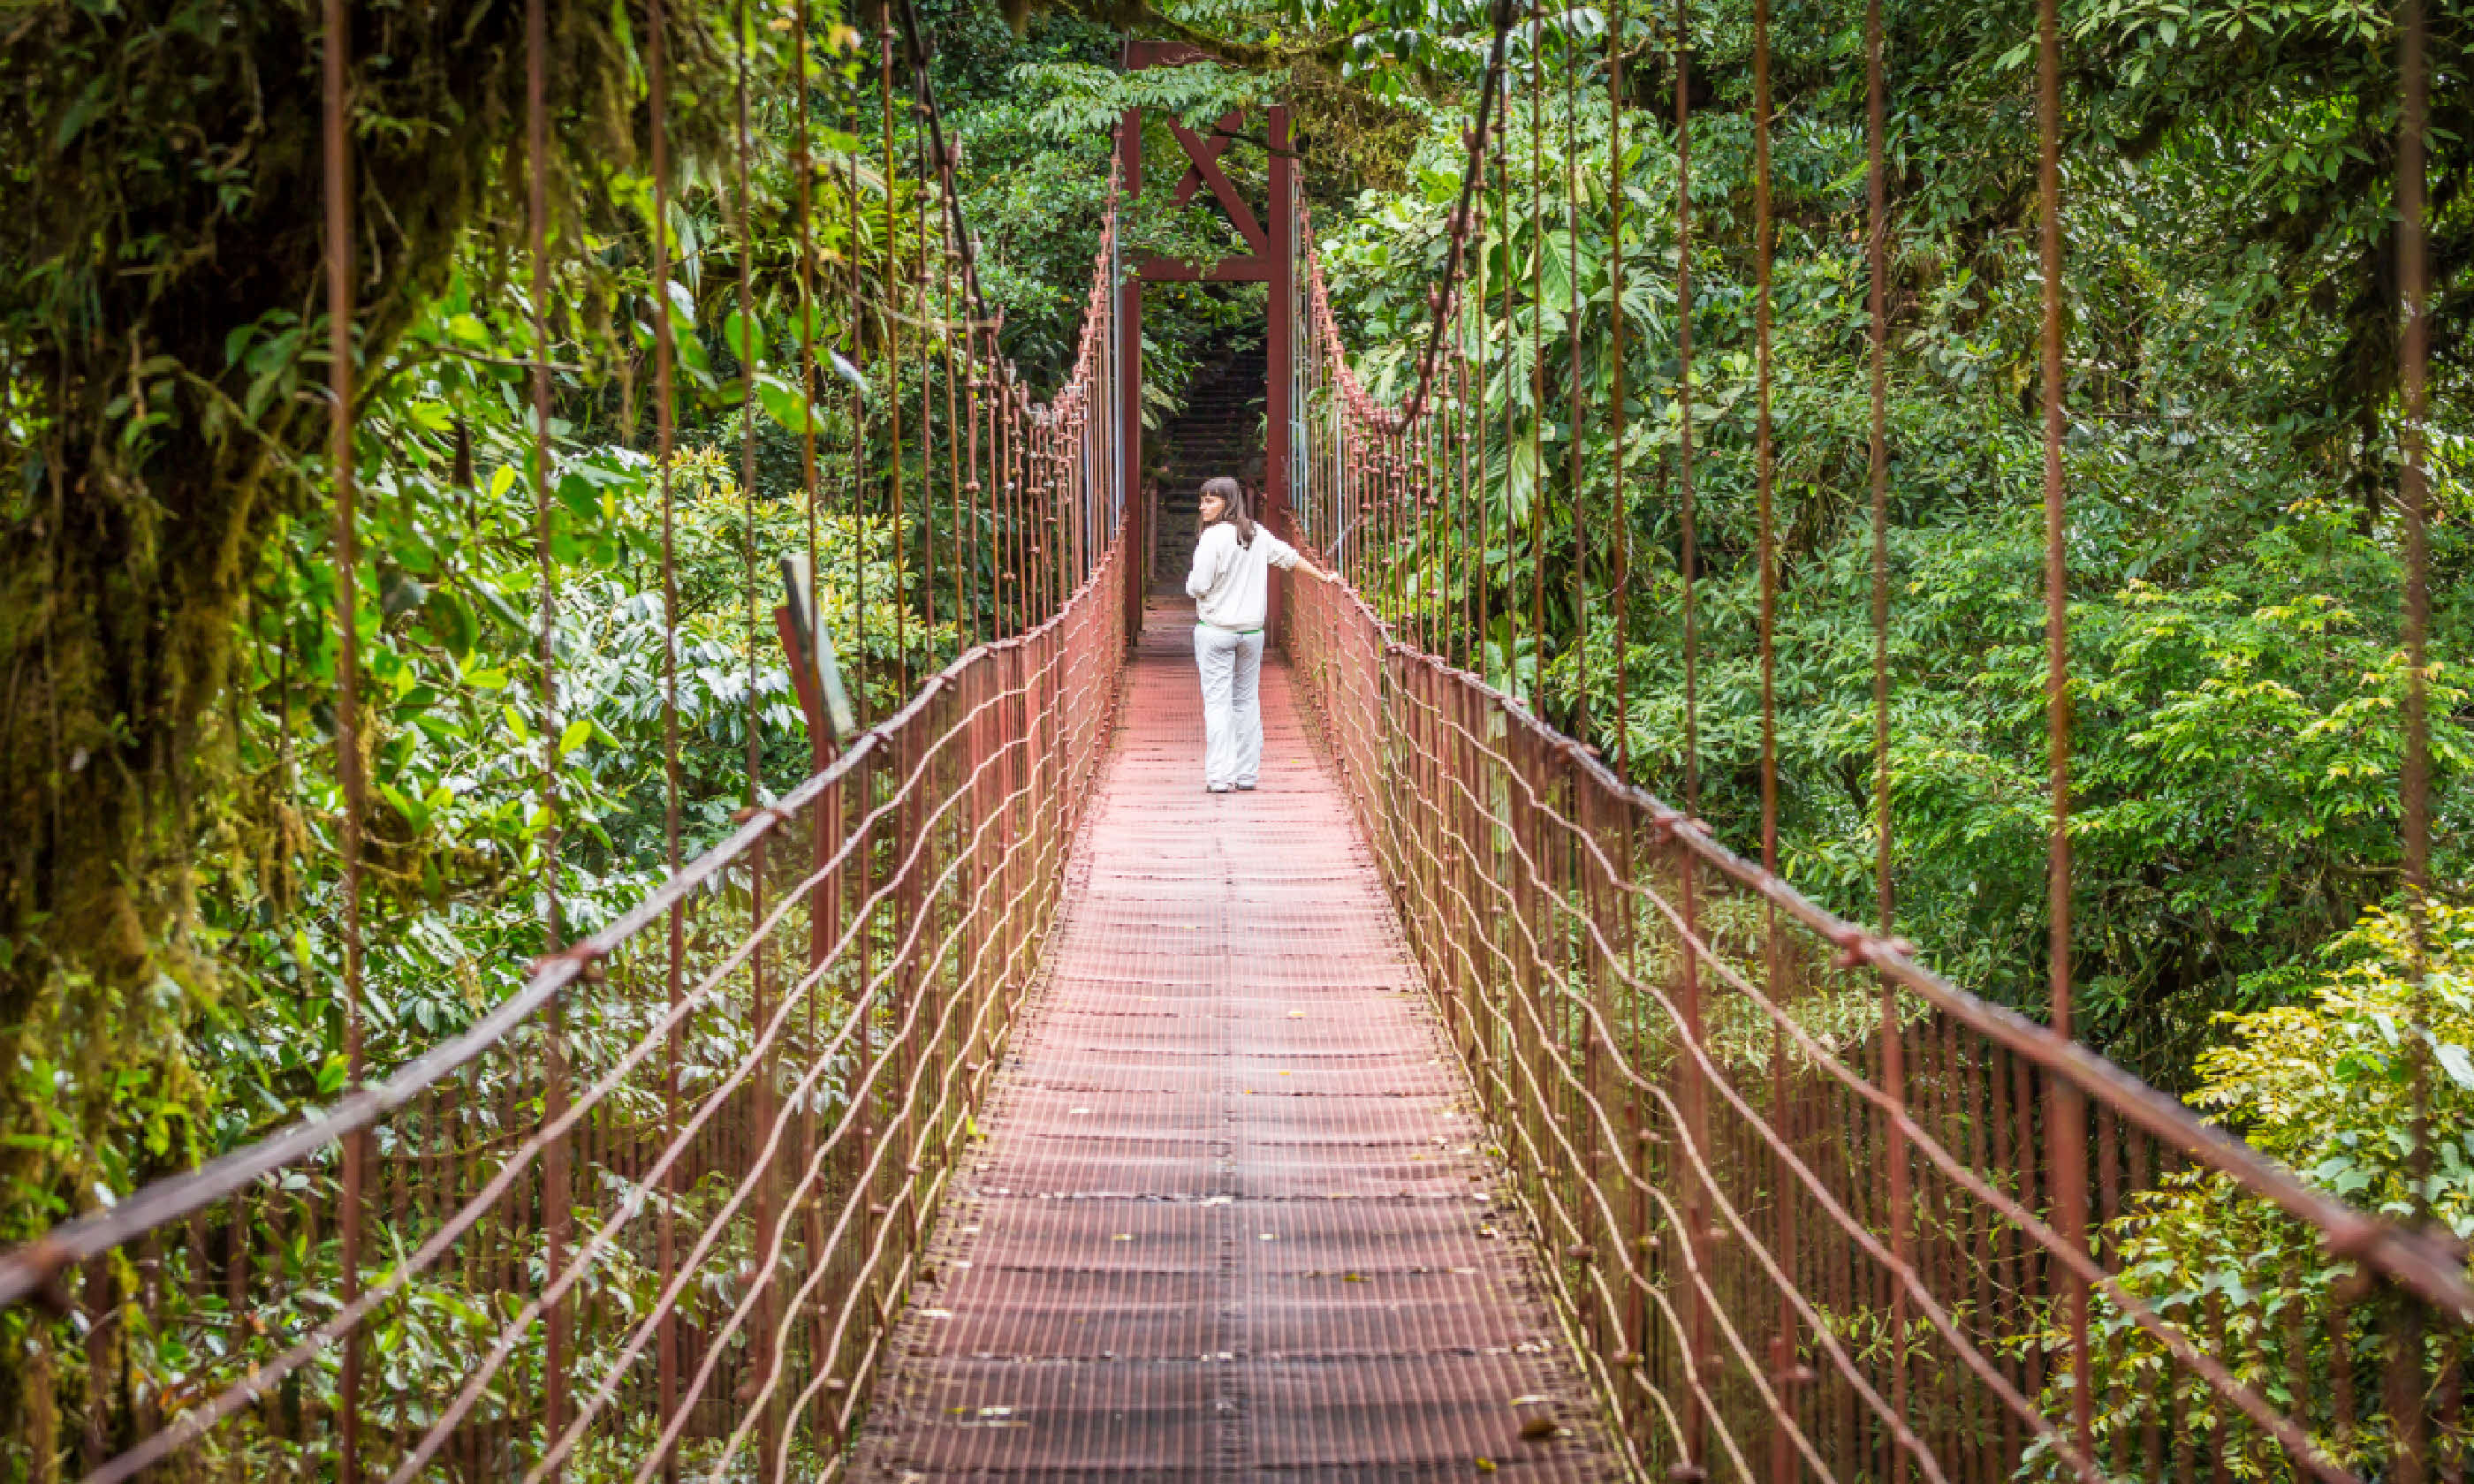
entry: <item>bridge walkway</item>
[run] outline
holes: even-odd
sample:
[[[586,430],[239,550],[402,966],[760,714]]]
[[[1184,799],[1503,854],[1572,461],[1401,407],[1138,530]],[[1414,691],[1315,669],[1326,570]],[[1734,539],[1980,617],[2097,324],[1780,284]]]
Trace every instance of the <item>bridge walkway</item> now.
[[[1422,996],[1376,871],[1301,720],[1285,667],[1267,661],[1262,691],[1268,753],[1260,792],[1211,797],[1200,787],[1201,719],[1186,604],[1154,599],[1131,671],[1121,730],[1079,845],[1053,958],[980,1124],[986,1137],[945,1208],[924,1282],[896,1332],[856,1473],[878,1480],[1107,1478],[1111,1480],[1515,1478],[1585,1481],[1615,1477],[1591,1404],[1484,1159],[1469,1096]]]

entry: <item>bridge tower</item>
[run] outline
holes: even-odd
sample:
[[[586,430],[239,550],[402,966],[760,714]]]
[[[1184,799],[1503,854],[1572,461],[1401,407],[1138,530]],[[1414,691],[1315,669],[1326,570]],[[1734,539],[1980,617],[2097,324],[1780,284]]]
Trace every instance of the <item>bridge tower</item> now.
[[[1203,135],[1172,119],[1169,125],[1186,165],[1173,199],[1180,206],[1207,188],[1249,251],[1205,265],[1154,255],[1119,285],[1125,485],[1129,500],[1139,498],[1141,549],[1149,550],[1157,533],[1157,495],[1141,496],[1143,369],[1141,356],[1143,283],[1161,281],[1260,282],[1268,284],[1264,514],[1286,513],[1291,496],[1293,349],[1296,340],[1296,172],[1286,107],[1270,106],[1264,134],[1250,135],[1244,112],[1225,114]],[[1231,143],[1241,138],[1263,145],[1269,157],[1263,219],[1220,163]],[[1128,40],[1121,56],[1125,71],[1217,60],[1190,43]],[[1119,165],[1127,199],[1138,198],[1144,184],[1143,109],[1127,109],[1119,131]],[[1138,615],[1148,562],[1127,562],[1129,610]],[[1271,622],[1275,633],[1280,608],[1275,583]]]

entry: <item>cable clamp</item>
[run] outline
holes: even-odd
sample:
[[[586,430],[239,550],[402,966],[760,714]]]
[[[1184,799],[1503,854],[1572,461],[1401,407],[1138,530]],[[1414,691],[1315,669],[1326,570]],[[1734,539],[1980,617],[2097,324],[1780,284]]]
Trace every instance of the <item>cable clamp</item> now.
[[[578,977],[587,983],[604,983],[605,973],[602,962],[606,950],[590,939],[570,945],[564,948],[536,957],[527,966],[526,978],[535,977],[564,963],[572,963],[579,966]]]
[[[1854,969],[1885,956],[1910,958],[1916,950],[1913,943],[1903,938],[1876,935],[1851,926],[1831,935],[1831,940],[1840,950],[1834,961],[1836,968]]]
[[[65,1317],[75,1312],[78,1305],[63,1282],[64,1275],[76,1260],[73,1253],[67,1246],[48,1234],[32,1241],[13,1256],[12,1263],[29,1271],[32,1280],[32,1299],[56,1317]]]

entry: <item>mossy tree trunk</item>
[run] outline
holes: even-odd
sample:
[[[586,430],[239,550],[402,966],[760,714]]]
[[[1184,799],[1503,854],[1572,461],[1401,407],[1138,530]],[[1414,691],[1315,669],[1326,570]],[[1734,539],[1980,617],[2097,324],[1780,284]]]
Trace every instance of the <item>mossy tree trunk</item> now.
[[[116,1185],[157,1168],[187,1161],[182,1030],[214,984],[210,964],[185,947],[197,799],[222,779],[232,743],[219,704],[233,682],[243,599],[280,515],[326,521],[319,7],[297,0],[141,0],[112,8],[44,0],[0,32],[0,1067],[33,1058],[58,1076],[10,1075],[0,1092],[0,1178],[84,1206],[99,1178]],[[522,0],[414,4],[354,10],[352,121],[362,356],[382,357],[478,234],[506,233],[521,222]],[[645,17],[581,0],[550,0],[555,187],[563,235],[594,180],[636,157],[633,48]],[[684,93],[711,76],[719,53],[691,5],[673,4],[672,49]],[[130,1139],[133,1118],[171,1130],[170,1138]],[[45,1219],[12,1197],[12,1223]]]

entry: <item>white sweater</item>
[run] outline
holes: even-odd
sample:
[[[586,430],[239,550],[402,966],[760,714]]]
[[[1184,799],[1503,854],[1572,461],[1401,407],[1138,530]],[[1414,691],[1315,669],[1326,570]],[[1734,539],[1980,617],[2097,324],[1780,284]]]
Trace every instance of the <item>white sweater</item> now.
[[[1273,564],[1288,570],[1299,561],[1296,550],[1258,523],[1250,545],[1240,545],[1234,525],[1224,520],[1207,527],[1199,539],[1185,590],[1197,601],[1197,615],[1200,622],[1226,630],[1249,630],[1262,628],[1267,612],[1267,568]]]

